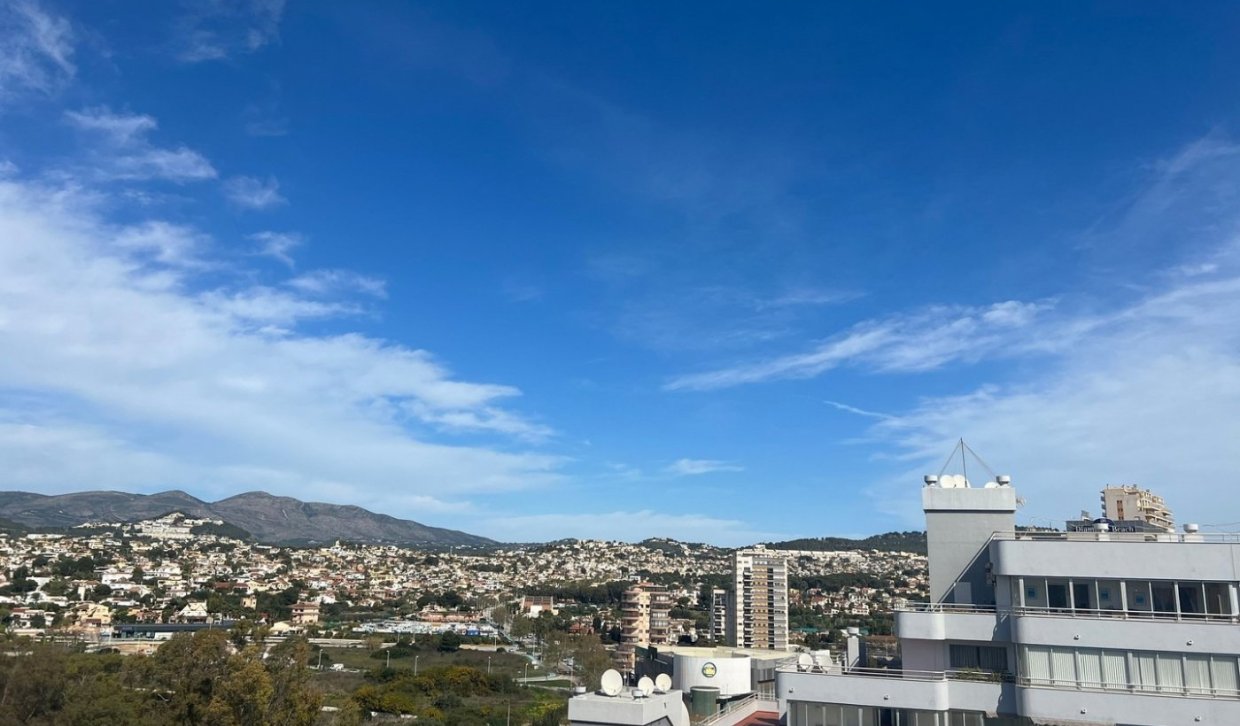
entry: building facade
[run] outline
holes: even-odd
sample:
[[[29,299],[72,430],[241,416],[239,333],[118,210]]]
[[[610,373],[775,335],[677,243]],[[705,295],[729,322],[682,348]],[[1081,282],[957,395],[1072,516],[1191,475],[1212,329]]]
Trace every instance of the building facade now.
[[[902,663],[899,669],[867,669],[842,663],[820,667],[781,665],[775,680],[790,726],[842,726],[849,723],[895,726],[1023,726],[1027,724],[1158,726],[1240,723],[1240,536],[1199,534],[1190,526],[1185,533],[1111,533],[1103,523],[1091,532],[1018,532],[1014,525],[1016,494],[1003,478],[978,489],[956,481],[946,487],[930,476],[924,493],[932,600],[896,613]]]
[[[715,588],[711,592],[709,631],[708,635],[711,641],[716,644],[728,644],[728,630],[729,612],[731,600],[728,591]]]
[[[788,568],[785,555],[758,546],[752,549],[738,550],[734,555],[734,583],[727,636],[729,645],[746,648],[787,650],[789,633],[788,610]]]
[[[1142,489],[1134,485],[1106,486],[1101,492],[1101,501],[1104,517],[1118,521],[1140,521],[1168,532],[1174,531],[1174,524],[1172,514],[1161,497],[1146,489]]]
[[[623,592],[621,607],[621,641],[615,653],[615,664],[622,673],[631,675],[635,666],[635,653],[637,646],[668,644],[671,630],[670,613],[672,601],[668,590],[649,583],[640,583]]]

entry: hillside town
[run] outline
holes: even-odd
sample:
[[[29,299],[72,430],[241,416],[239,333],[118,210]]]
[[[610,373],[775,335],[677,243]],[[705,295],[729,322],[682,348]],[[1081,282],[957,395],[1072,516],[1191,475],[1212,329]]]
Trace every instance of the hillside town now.
[[[709,592],[726,581],[732,568],[731,550],[670,540],[650,540],[640,543],[568,540],[546,544],[435,551],[384,545],[334,543],[324,547],[281,547],[240,538],[226,523],[173,513],[157,519],[125,523],[90,522],[63,533],[36,532],[0,534],[0,616],[13,633],[36,634],[54,631],[94,641],[132,631],[131,624],[211,624],[244,621],[282,632],[351,636],[377,630],[436,632],[455,630],[473,635],[493,635],[521,618],[555,617],[554,626],[576,633],[617,629],[620,595],[631,582],[655,581],[666,589],[674,606],[672,641],[708,639]],[[911,553],[859,551],[786,551],[794,628],[839,617],[878,618],[926,590],[926,559]]]

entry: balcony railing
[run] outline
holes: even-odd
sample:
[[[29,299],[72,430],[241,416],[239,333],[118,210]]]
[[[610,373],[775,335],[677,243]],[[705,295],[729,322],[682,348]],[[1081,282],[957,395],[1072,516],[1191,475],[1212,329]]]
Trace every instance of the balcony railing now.
[[[941,671],[857,667],[843,670],[838,666],[804,665],[797,663],[795,659],[788,659],[779,661],[776,667],[777,672],[800,673],[838,677],[842,676],[898,679],[922,681],[960,681],[1002,683],[1015,681],[1014,675],[1006,672],[995,672],[976,669],[956,669]]]
[[[1228,624],[1240,623],[1240,614],[1178,613],[1174,612],[1071,608],[1031,607],[998,608],[993,605],[958,604],[952,603],[909,603],[894,610],[898,612],[915,612],[995,614],[1004,615],[1120,620],[1202,622]]]

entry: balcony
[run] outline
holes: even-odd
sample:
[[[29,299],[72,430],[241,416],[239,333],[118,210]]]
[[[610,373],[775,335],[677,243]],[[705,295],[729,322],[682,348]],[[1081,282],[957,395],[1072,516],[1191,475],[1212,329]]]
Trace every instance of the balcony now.
[[[1014,712],[1016,688],[1012,678],[1006,674],[992,674],[976,671],[926,671],[856,668],[845,671],[812,668],[808,670],[794,663],[784,663],[776,667],[776,689],[779,698],[826,703],[942,711],[958,709],[989,713]]]
[[[1011,640],[1009,612],[999,612],[992,606],[965,605],[934,603],[913,603],[896,611],[896,632],[903,638],[927,640],[961,640],[989,642]]]

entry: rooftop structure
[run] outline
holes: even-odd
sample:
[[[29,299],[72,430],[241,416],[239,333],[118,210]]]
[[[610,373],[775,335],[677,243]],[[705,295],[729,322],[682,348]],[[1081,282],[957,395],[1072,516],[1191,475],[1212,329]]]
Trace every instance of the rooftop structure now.
[[[872,669],[844,660],[839,668],[814,668],[788,661],[777,669],[776,683],[788,726],[833,726],[850,723],[935,725],[1117,724],[1121,725],[1240,724],[1240,535],[1201,535],[1191,524],[1182,532],[1113,532],[1101,524],[1091,532],[1017,532],[1014,525],[1015,491],[1003,476],[977,489],[962,478],[928,477],[923,493],[929,548],[931,602],[911,605],[895,615],[902,663],[899,669]]]

